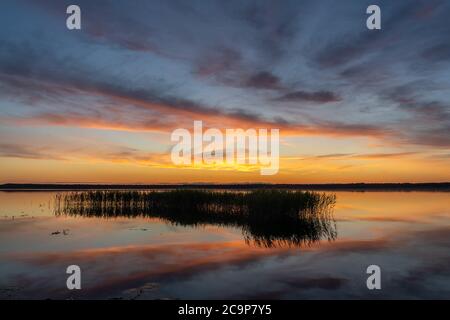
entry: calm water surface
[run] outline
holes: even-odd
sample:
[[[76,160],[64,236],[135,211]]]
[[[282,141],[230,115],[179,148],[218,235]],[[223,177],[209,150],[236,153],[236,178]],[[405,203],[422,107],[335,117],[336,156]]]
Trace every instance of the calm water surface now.
[[[428,192],[336,192],[337,200],[334,215],[337,237],[333,240],[322,240],[311,245],[297,246],[279,245],[269,248],[254,243],[244,238],[241,228],[212,225],[188,226],[175,225],[155,218],[106,218],[55,215],[53,209],[54,192],[0,192],[0,298],[65,299],[69,298],[80,299],[238,299],[267,298],[271,299],[374,298],[450,298],[450,193]],[[66,267],[73,264],[80,265],[82,272],[82,290],[66,290]],[[382,272],[382,289],[369,291],[366,286],[366,267],[372,264],[380,265]]]

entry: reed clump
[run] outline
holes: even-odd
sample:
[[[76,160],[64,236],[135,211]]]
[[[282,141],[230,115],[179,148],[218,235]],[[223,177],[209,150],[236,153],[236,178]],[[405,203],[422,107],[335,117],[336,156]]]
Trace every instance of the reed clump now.
[[[241,227],[246,239],[259,245],[269,247],[280,241],[295,245],[309,244],[324,238],[330,240],[336,238],[336,232],[331,214],[336,200],[335,195],[307,191],[266,189],[246,192],[190,190],[183,189],[166,191],[131,191],[107,190],[72,192],[57,194],[55,200],[55,214],[110,218],[115,217],[157,217],[175,224],[186,225],[212,224]]]

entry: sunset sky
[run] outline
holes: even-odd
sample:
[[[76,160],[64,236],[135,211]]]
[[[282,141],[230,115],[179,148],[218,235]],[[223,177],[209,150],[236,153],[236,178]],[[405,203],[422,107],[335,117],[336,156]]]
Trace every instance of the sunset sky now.
[[[0,6],[0,183],[15,182],[161,183],[212,182],[330,183],[339,182],[450,182],[450,1],[196,1],[42,1],[2,0]],[[278,128],[280,132],[280,170],[276,176],[261,176],[258,168],[243,166],[222,167],[216,166],[177,167],[170,160],[170,135],[175,128],[192,129],[194,120],[202,120],[205,126],[217,128]],[[66,29],[66,6],[77,3],[82,9],[82,30]],[[382,12],[382,30],[366,29],[366,7],[378,3]]]

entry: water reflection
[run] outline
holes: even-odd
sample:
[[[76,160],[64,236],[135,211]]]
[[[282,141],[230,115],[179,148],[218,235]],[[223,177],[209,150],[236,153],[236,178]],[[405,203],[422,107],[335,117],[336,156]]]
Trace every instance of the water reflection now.
[[[205,219],[187,219],[182,226],[177,217],[162,219],[119,214],[115,217],[92,215],[55,215],[53,201],[56,192],[24,192],[10,193],[0,192],[0,299],[240,299],[441,299],[450,297],[450,213],[448,208],[450,193],[418,192],[336,192],[337,200],[333,213],[340,234],[336,241],[317,243],[299,250],[295,247],[266,248],[246,244],[242,237],[243,225],[228,227],[216,225]],[[66,290],[66,267],[72,264],[78,265],[83,269],[82,282],[83,290]],[[378,264],[382,270],[382,290],[366,290],[367,265]],[[280,239],[274,224],[269,227],[274,239]],[[253,236],[258,233],[258,229],[252,229]],[[67,235],[62,234],[65,229],[70,230]],[[233,226],[230,221],[224,225]],[[51,235],[58,230],[62,233]],[[268,211],[278,206],[273,205]]]
[[[333,214],[335,195],[311,192],[271,190],[259,190],[245,193],[239,192],[220,192],[193,190],[176,190],[163,192],[125,191],[91,191],[56,194],[54,212],[56,216],[74,216],[110,218],[115,217],[138,218],[147,217],[158,218],[173,225],[190,226],[198,226],[213,225],[223,227],[239,227],[247,244],[268,248],[277,247],[295,247],[308,246],[323,239],[330,241],[335,240],[337,236],[336,226]]]

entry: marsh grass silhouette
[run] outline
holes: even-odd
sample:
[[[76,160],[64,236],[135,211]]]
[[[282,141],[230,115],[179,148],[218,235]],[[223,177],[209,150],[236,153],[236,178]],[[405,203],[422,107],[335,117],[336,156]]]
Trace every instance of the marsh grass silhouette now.
[[[193,226],[210,224],[214,225],[240,227],[247,243],[265,247],[310,245],[322,239],[334,240],[337,235],[335,224],[332,213],[336,199],[335,195],[308,191],[288,190],[257,190],[246,192],[191,190],[182,190],[164,191],[123,191],[113,190],[60,193],[55,196],[55,215],[114,218],[112,217],[156,217],[176,225]]]

